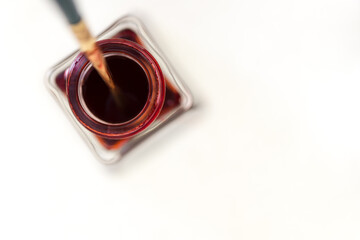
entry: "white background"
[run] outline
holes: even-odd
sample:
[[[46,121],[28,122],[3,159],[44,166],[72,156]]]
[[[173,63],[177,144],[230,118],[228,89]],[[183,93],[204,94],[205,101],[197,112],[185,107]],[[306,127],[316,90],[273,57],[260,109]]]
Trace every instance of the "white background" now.
[[[1,90],[0,94],[1,124],[0,199],[0,239],[66,240],[70,239],[177,240],[225,240],[360,239],[360,2],[356,0],[246,0],[196,1],[192,0],[174,1],[125,0],[77,1],[94,34],[99,33],[119,17],[130,13],[141,18],[170,61],[193,92],[199,106],[164,129],[118,164],[111,167],[99,164],[44,86],[44,75],[47,70],[78,47],[63,18],[49,1],[10,0],[0,2]]]

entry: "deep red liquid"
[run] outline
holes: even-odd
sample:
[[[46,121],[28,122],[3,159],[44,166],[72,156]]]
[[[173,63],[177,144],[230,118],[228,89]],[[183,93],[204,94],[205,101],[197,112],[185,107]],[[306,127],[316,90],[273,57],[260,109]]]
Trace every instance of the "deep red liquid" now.
[[[119,96],[120,104],[117,104],[107,85],[106,85],[97,72],[93,68],[84,81],[82,88],[83,96],[86,105],[93,115],[106,122],[113,123],[122,123],[130,120],[140,113],[146,103],[148,97],[149,87],[147,77],[144,71],[140,65],[134,61],[126,57],[120,56],[112,56],[105,58],[115,84],[120,90]]]

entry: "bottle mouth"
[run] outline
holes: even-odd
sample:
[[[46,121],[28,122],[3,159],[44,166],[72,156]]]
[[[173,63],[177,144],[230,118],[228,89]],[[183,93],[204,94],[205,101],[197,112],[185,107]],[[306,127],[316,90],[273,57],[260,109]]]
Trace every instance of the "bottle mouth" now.
[[[106,53],[104,56],[116,85],[121,92],[119,97],[121,101],[119,107],[115,100],[108,87],[102,80],[90,62],[86,65],[81,73],[78,83],[78,92],[80,104],[86,113],[93,119],[101,123],[108,125],[123,125],[142,114],[146,109],[149,103],[150,91],[150,77],[144,66],[137,59],[122,53]]]
[[[97,135],[105,138],[116,139],[121,139],[135,135],[147,128],[156,118],[160,112],[164,102],[165,96],[165,82],[160,67],[152,55],[145,49],[136,43],[123,39],[110,39],[97,42],[104,55],[115,82],[118,86],[120,90],[120,106],[115,104],[108,89],[84,54],[80,53],[69,69],[67,79],[67,96],[72,111],[79,122],[86,128]]]

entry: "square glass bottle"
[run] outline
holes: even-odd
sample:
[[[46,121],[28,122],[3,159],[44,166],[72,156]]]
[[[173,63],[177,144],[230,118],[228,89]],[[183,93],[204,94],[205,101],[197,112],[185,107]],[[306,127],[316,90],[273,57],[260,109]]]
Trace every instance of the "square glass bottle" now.
[[[141,112],[134,118],[124,123],[119,124],[103,121],[92,114],[87,108],[82,95],[82,87],[89,74],[86,70],[91,67],[84,57],[81,58],[78,50],[49,70],[46,77],[46,84],[64,111],[70,118],[73,124],[83,137],[90,148],[101,162],[105,164],[115,163],[153,133],[172,120],[192,107],[193,101],[191,93],[177,75],[147,32],[140,20],[132,16],[125,16],[117,21],[96,38],[103,49],[105,57],[120,54],[136,60],[142,67],[149,79],[149,92],[147,102]]]

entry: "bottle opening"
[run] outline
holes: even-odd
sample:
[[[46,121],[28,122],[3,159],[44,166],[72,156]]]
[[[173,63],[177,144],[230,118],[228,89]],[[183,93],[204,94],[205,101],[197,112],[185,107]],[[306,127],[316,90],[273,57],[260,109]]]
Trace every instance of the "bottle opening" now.
[[[105,57],[114,82],[119,90],[117,96],[118,100],[116,101],[113,94],[95,69],[92,67],[88,70],[82,81],[80,82],[81,86],[79,89],[83,98],[84,108],[89,111],[94,118],[106,123],[117,124],[126,122],[137,116],[145,106],[148,99],[149,91],[149,81],[146,73],[139,63],[132,59],[126,56],[116,55]]]

